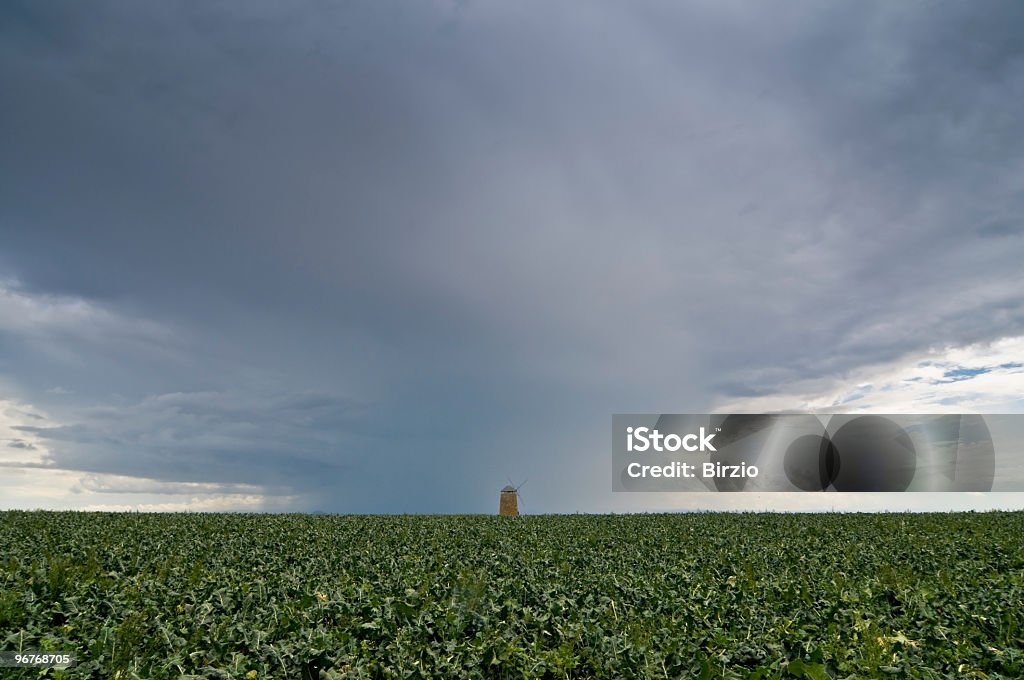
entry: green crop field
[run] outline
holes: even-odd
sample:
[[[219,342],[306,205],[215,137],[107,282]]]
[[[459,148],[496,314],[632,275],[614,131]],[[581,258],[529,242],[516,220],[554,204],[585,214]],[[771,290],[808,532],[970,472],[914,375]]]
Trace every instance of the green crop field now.
[[[839,515],[726,514],[496,517],[460,516],[155,515],[0,512],[0,649],[75,652],[80,663],[75,669],[44,671],[45,677],[138,678],[339,678],[348,677],[671,678],[1024,677],[1024,513]],[[40,670],[7,670],[11,677],[40,677]]]

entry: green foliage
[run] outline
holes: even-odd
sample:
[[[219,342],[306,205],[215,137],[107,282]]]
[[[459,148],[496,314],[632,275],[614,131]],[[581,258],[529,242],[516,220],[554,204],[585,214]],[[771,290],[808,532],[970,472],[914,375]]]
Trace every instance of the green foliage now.
[[[724,514],[492,517],[84,514],[0,512],[0,649],[75,651],[79,667],[41,675],[62,678],[379,678],[457,677],[498,678],[855,678],[1024,677],[1024,513],[837,515]],[[40,677],[39,670],[16,670],[11,677]]]

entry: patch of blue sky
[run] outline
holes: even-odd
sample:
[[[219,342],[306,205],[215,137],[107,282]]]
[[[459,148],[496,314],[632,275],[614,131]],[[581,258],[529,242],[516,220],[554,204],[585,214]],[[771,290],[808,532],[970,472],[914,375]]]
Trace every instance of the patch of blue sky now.
[[[969,368],[959,368],[948,370],[942,376],[948,379],[947,382],[952,382],[970,379],[983,374],[991,372],[993,369],[989,367]]]

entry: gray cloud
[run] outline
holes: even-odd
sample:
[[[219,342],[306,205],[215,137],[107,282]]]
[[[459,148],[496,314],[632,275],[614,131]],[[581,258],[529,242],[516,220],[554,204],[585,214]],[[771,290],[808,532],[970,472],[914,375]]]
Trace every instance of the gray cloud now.
[[[258,485],[281,494],[317,489],[326,483],[346,479],[360,464],[361,455],[373,449],[375,434],[360,426],[362,405],[327,395],[307,394],[273,395],[216,393],[163,394],[134,403],[83,409],[75,415],[79,422],[72,425],[38,426],[14,426],[15,430],[35,436],[48,444],[44,463],[54,468],[123,475],[140,479],[132,484],[152,484],[144,480],[170,480],[187,484],[204,483]]]
[[[611,412],[705,411],[724,399],[778,393],[792,383],[831,377],[932,347],[957,346],[1024,334],[1023,224],[1024,90],[1023,9],[1010,1],[985,6],[793,3],[784,10],[743,4],[417,5],[393,3],[214,6],[176,3],[144,8],[126,2],[50,5],[17,2],[0,9],[0,89],[9,94],[0,113],[0,283],[0,313],[0,369],[18,398],[43,405],[58,423],[30,430],[51,444],[54,465],[176,482],[288,486],[338,509],[485,509],[505,478],[589,468]],[[586,484],[536,509],[593,508],[608,498],[603,447]]]

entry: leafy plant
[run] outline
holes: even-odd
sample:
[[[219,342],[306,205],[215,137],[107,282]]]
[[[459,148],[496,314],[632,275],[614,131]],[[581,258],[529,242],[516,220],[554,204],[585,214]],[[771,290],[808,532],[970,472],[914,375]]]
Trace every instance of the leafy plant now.
[[[0,512],[0,650],[71,651],[80,659],[77,668],[42,672],[56,678],[602,678],[855,678],[1024,677],[1024,513],[838,515],[712,514],[601,516],[524,516],[512,521],[483,516],[414,517],[192,514],[111,514]],[[11,677],[41,677],[38,669],[6,669]]]

